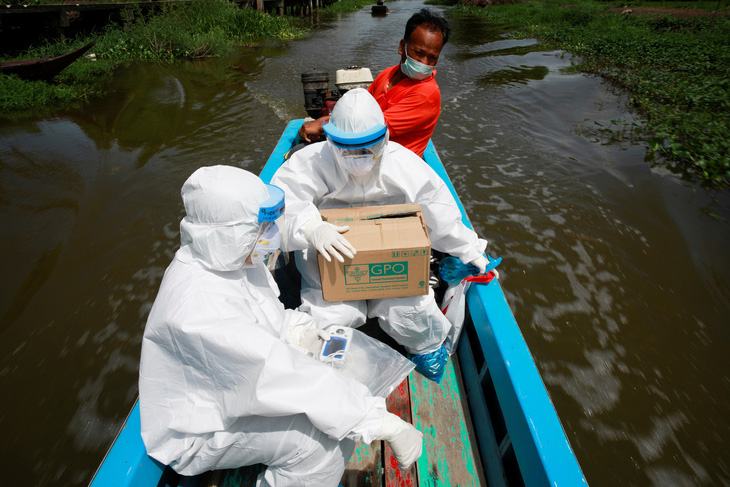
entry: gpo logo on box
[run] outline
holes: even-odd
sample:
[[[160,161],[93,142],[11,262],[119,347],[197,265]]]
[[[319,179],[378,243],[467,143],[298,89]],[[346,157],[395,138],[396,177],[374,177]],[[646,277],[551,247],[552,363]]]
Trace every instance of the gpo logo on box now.
[[[370,264],[370,271],[371,275],[376,276],[391,276],[398,275],[407,274],[408,269],[407,262],[391,262],[393,263],[388,263]]]
[[[408,261],[400,262],[387,262],[366,264],[362,264],[345,266],[346,285],[367,284],[381,282],[408,281]]]

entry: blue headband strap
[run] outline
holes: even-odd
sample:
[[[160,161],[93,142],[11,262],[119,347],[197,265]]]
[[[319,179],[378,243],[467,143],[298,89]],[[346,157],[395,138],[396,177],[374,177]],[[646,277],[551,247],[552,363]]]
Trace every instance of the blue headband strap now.
[[[266,184],[269,195],[268,199],[262,203],[259,210],[258,221],[260,222],[275,221],[284,213],[285,206],[284,195],[284,191],[277,186]]]
[[[386,134],[387,129],[384,124],[378,124],[371,128],[365,131],[356,133],[348,133],[341,130],[331,123],[324,124],[324,131],[330,141],[338,147],[346,149],[356,149],[365,148],[376,144],[383,140]]]

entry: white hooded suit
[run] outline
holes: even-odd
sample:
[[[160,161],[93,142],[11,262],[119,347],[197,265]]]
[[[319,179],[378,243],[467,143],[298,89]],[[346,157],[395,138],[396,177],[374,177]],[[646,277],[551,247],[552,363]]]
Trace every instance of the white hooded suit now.
[[[181,223],[181,247],[166,272],[148,319],[143,338],[139,387],[142,437],[150,456],[188,476],[211,470],[263,463],[270,467],[259,477],[259,485],[337,485],[356,440],[371,441],[379,430],[385,405],[383,398],[372,397],[367,388],[314,359],[287,343],[290,328],[303,323],[313,327],[310,316],[284,308],[277,298],[278,288],[262,264],[242,266],[256,243],[260,225],[256,221],[257,208],[267,197],[267,188],[256,176],[236,168],[220,166],[196,170],[181,189],[187,215]]]
[[[310,313],[317,323],[332,323],[355,327],[362,325],[368,317],[378,317],[380,327],[413,354],[425,354],[437,350],[447,337],[452,327],[437,305],[432,290],[428,295],[363,301],[327,302],[323,300],[315,250],[309,247],[304,230],[312,219],[321,219],[319,209],[414,203],[420,204],[433,248],[457,257],[464,263],[472,262],[484,253],[487,243],[462,223],[460,211],[448,188],[437,174],[417,155],[395,142],[387,142],[383,152],[370,172],[362,176],[355,176],[342,164],[330,142],[313,143],[296,152],[278,169],[271,182],[285,190],[287,202],[286,215],[289,232],[288,250],[305,250],[297,253],[297,264],[303,278],[300,310]],[[362,132],[385,122],[380,107],[366,90],[358,89],[349,91],[336,105],[330,121],[346,132]]]

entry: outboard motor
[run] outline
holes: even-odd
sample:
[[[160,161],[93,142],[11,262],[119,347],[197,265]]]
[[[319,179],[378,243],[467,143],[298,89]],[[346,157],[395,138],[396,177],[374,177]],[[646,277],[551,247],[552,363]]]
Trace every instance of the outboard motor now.
[[[369,68],[363,68],[356,66],[350,66],[345,69],[337,70],[335,83],[341,95],[350,89],[359,88],[363,88],[367,89],[373,81],[373,77]]]
[[[347,91],[354,88],[367,88],[374,80],[369,69],[356,66],[349,66],[348,68],[337,70],[335,84],[338,88],[329,92],[329,76],[327,72],[316,70],[302,73],[301,77],[304,90],[305,106],[308,116],[314,119],[329,115],[338,99]]]
[[[329,83],[329,76],[326,71],[313,71],[302,73],[301,80],[303,85],[305,102],[305,108],[309,116],[315,119],[330,113],[326,108],[325,101],[328,95]]]

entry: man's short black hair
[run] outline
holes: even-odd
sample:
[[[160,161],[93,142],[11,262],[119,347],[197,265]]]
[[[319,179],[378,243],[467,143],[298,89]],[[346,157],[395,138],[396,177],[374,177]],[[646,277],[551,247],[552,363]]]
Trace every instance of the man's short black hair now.
[[[433,32],[437,30],[441,31],[443,38],[443,44],[446,44],[450,31],[447,21],[441,16],[432,12],[430,9],[423,8],[409,19],[406,25],[404,37],[405,41],[408,42],[412,33],[418,26],[425,26],[429,31]]]

